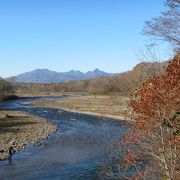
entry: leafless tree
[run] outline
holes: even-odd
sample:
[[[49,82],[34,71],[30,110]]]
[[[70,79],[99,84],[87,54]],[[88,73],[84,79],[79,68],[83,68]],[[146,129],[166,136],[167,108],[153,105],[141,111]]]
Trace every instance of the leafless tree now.
[[[156,40],[164,41],[169,43],[173,46],[174,50],[179,52],[180,50],[180,0],[165,0],[165,5],[167,8],[167,10],[161,13],[162,14],[158,17],[152,18],[152,20],[148,21],[146,21],[144,29],[144,34],[156,38]]]

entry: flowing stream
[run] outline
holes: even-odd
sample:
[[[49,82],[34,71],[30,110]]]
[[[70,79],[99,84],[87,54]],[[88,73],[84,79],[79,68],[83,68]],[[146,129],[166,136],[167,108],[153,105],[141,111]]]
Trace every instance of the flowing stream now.
[[[64,97],[48,97],[42,98],[27,98],[10,101],[3,104],[0,108],[15,110],[21,110],[33,115],[43,118],[59,126],[58,131],[52,134],[48,139],[27,147],[25,151],[18,152],[12,157],[12,161],[0,161],[0,179],[24,180],[36,179],[40,180],[53,179],[57,180],[80,179],[98,179],[100,178],[99,174],[102,167],[111,164],[114,158],[116,158],[114,147],[119,141],[119,139],[123,134],[127,132],[127,127],[124,127],[122,121],[81,114],[77,113],[73,113],[56,109],[27,106],[27,104],[33,101],[45,99],[49,99],[59,101]]]

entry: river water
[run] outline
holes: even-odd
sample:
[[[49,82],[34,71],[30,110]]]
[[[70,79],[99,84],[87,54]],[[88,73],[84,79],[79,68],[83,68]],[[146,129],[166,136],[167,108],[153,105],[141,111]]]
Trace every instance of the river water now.
[[[48,97],[42,98],[27,98],[9,101],[2,105],[1,108],[15,110],[21,110],[33,115],[44,118],[59,126],[58,131],[54,133],[46,140],[44,140],[34,145],[28,146],[25,151],[18,152],[12,157],[12,161],[0,161],[0,179],[24,180],[38,179],[42,180],[51,179],[59,180],[80,179],[104,179],[99,175],[104,166],[111,165],[116,157],[115,147],[119,142],[120,137],[127,132],[127,127],[123,127],[123,122],[111,119],[76,113],[73,113],[57,109],[33,107],[25,105],[33,101],[47,99],[51,99],[58,101],[62,99],[61,97]]]

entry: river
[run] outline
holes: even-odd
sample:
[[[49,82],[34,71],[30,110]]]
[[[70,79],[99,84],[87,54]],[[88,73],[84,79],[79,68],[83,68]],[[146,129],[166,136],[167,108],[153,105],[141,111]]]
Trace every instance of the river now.
[[[52,179],[56,180],[81,179],[100,179],[100,173],[104,166],[112,164],[117,155],[114,146],[119,143],[119,139],[123,134],[127,132],[127,127],[123,127],[123,122],[111,119],[76,113],[74,113],[56,109],[27,106],[31,101],[46,99],[51,99],[58,101],[64,97],[42,97],[40,98],[26,98],[9,101],[3,104],[0,108],[15,110],[21,110],[33,115],[43,118],[59,126],[58,131],[52,134],[48,139],[34,145],[30,145],[23,151],[17,153],[12,157],[12,161],[0,161],[0,179],[2,180],[6,179],[19,180],[27,180],[36,179],[41,180]]]

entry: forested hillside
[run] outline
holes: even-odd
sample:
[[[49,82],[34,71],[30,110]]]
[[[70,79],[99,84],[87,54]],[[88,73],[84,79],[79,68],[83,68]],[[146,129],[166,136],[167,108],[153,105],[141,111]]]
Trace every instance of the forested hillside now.
[[[101,94],[114,93],[119,93],[124,95],[128,95],[129,94],[141,83],[145,80],[155,75],[163,73],[166,63],[150,62],[142,62],[134,67],[131,71],[124,72],[117,76],[113,77],[105,77],[97,78],[89,80],[73,81],[66,83],[43,84],[21,84],[15,85],[16,92],[23,93],[31,93],[36,92],[34,93],[43,92],[84,92]]]
[[[9,97],[10,95],[11,97],[14,93],[13,88],[11,84],[5,81],[1,78],[0,79],[0,102]]]

